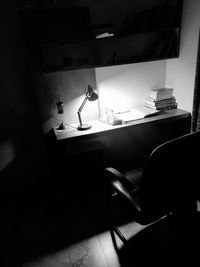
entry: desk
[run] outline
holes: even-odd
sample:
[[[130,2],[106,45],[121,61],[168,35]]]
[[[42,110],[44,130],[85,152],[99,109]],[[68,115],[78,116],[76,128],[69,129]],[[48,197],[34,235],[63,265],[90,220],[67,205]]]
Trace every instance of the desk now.
[[[91,121],[92,128],[85,131],[81,131],[71,128],[59,133],[54,129],[54,133],[56,137],[56,157],[62,170],[63,166],[67,167],[68,173],[80,172],[82,173],[86,170],[89,162],[91,168],[96,171],[108,166],[112,166],[115,167],[123,172],[131,168],[141,166],[155,147],[166,141],[190,132],[191,120],[191,113],[178,109],[173,109],[175,110],[166,111],[158,115],[142,119],[126,124],[112,126],[99,121]],[[78,166],[77,170],[75,166]]]
[[[70,139],[79,138],[85,136],[91,136],[95,134],[99,134],[100,135],[110,133],[119,129],[127,127],[132,127],[135,125],[142,125],[143,124],[156,122],[158,123],[161,121],[166,123],[170,121],[178,120],[186,118],[190,118],[190,113],[179,109],[173,109],[175,110],[164,111],[163,113],[159,113],[147,118],[137,120],[127,123],[119,125],[115,125],[113,126],[97,120],[86,122],[92,125],[92,128],[88,130],[84,131],[79,131],[75,129],[78,126],[78,124],[71,125],[75,128],[66,127],[68,128],[62,132],[58,132],[54,127],[54,130],[57,140]]]

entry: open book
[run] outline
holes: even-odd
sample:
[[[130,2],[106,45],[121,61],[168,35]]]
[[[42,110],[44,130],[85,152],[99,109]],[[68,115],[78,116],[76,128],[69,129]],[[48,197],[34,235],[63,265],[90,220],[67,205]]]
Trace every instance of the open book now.
[[[116,117],[122,120],[122,123],[127,123],[136,120],[149,117],[156,115],[157,115],[163,111],[153,109],[148,107],[142,106],[138,106],[140,107],[132,108],[128,111],[123,112],[115,113]]]

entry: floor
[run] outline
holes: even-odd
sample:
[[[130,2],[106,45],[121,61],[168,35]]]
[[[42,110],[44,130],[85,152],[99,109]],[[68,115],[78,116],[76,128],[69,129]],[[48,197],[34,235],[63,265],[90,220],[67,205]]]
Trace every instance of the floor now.
[[[144,227],[136,223],[126,210],[118,203],[114,203],[113,208],[113,216],[128,241],[124,246],[120,239],[109,231],[109,220],[107,192],[104,185],[97,184],[98,179],[91,179],[87,185],[85,178],[84,183],[75,179],[72,187],[69,187],[69,184],[57,183],[56,188],[54,183],[47,188],[47,183],[44,184],[44,188],[39,187],[26,192],[24,199],[26,210],[21,227],[16,235],[16,242],[13,246],[12,253],[8,250],[6,261],[14,263],[11,266],[17,267],[16,260],[23,251],[22,264],[18,266],[29,267],[128,267],[132,266],[136,267],[145,266],[171,266],[175,265],[179,266],[188,262],[188,266],[197,266],[193,264],[199,247],[193,245],[197,239],[198,243],[200,239],[200,234],[195,231],[195,236],[190,235],[194,225],[188,228],[185,217],[180,224],[174,217],[164,218],[155,224]],[[60,178],[56,176],[56,181]],[[10,266],[4,264],[0,266]],[[87,187],[90,183],[91,188]],[[63,176],[65,179],[65,172]]]
[[[117,254],[114,248],[110,233],[107,231],[84,240],[82,240],[78,243],[71,244],[67,247],[63,248],[57,252],[49,253],[38,258],[28,262],[23,265],[25,267],[65,267],[63,266],[69,267],[73,266],[94,267],[120,267],[121,265]],[[125,231],[127,236],[130,232],[128,231],[135,226],[127,225],[123,227],[124,233]],[[118,241],[120,247],[122,243]]]
[[[73,203],[73,209],[66,209],[64,213],[62,209],[54,217],[47,213],[40,216],[40,220],[28,216],[24,222],[23,231],[23,248],[24,252],[23,267],[111,267],[144,266],[153,264],[155,266],[168,266],[175,262],[179,266],[183,263],[188,262],[189,266],[196,266],[193,264],[197,250],[193,246],[193,239],[190,239],[184,223],[176,226],[175,231],[172,225],[173,218],[165,218],[155,224],[145,227],[138,224],[132,220],[126,218],[125,223],[120,223],[120,228],[127,239],[128,243],[124,245],[116,235],[113,237],[107,227],[106,220],[106,209],[104,205],[98,205],[91,202],[86,205],[78,201],[77,203]],[[195,237],[199,240],[200,234]],[[114,246],[116,240],[116,247]]]

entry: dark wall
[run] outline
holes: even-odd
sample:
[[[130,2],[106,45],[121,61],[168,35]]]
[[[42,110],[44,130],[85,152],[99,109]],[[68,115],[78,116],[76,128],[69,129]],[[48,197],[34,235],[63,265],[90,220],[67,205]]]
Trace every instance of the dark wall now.
[[[41,187],[43,182],[50,176],[46,162],[45,151],[38,116],[37,106],[35,100],[33,84],[29,74],[29,62],[26,49],[21,31],[19,15],[19,1],[12,0],[1,2],[0,15],[0,113],[0,209],[1,213],[0,228],[0,242],[3,248],[0,261],[0,266],[21,266],[23,246],[23,232],[24,216],[27,212],[32,210],[31,206],[37,198],[38,194],[35,189]]]
[[[32,183],[43,178],[46,174],[44,162],[45,158],[44,153],[43,139],[38,118],[37,103],[36,105],[33,84],[29,74],[29,64],[25,42],[24,41],[20,22],[19,11],[21,7],[19,1],[10,0],[2,3],[0,11],[0,32],[1,36],[0,49],[0,131],[0,174],[3,175],[3,171],[11,162],[15,166],[8,176],[2,182],[5,187],[20,187],[26,184]]]

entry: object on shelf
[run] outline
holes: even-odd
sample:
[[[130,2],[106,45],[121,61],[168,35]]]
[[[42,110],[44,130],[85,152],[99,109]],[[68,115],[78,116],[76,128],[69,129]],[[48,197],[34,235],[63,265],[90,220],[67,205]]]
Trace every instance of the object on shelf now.
[[[122,120],[116,116],[117,115],[113,112],[115,111],[109,108],[101,107],[100,108],[100,121],[107,123],[111,125],[117,125],[122,124]]]
[[[156,101],[169,98],[173,97],[173,88],[162,87],[164,88],[153,89],[149,91],[149,97]]]
[[[109,124],[114,125],[122,124],[145,118],[157,115],[162,111],[152,109],[144,106],[138,106],[133,108],[132,108],[129,110],[121,112],[114,112],[114,110],[107,108],[102,108],[101,106],[101,113],[100,120]]]
[[[107,34],[113,33],[113,25],[110,23],[103,23],[105,24],[92,25],[92,29],[95,37],[98,35],[104,34],[105,33],[109,33]]]
[[[161,112],[157,110],[153,110],[147,107],[143,106],[137,106],[139,107],[132,108],[128,111],[117,113],[116,114],[117,118],[121,119],[122,121],[122,123],[126,123],[137,120],[149,117],[156,115],[157,115]]]
[[[114,36],[114,33],[110,33],[106,32],[101,34],[96,35],[96,39],[106,38]]]
[[[154,89],[150,90],[149,95],[145,100],[145,106],[149,107],[153,109],[160,110],[168,110],[177,108],[178,104],[177,105],[176,99],[173,95],[173,88],[157,88],[159,89]]]
[[[145,106],[150,108],[153,109],[163,111],[165,111],[173,109],[177,109],[178,105],[177,101],[176,103],[173,103],[164,105],[156,106],[146,103],[145,102]]]

